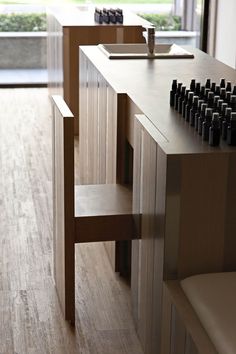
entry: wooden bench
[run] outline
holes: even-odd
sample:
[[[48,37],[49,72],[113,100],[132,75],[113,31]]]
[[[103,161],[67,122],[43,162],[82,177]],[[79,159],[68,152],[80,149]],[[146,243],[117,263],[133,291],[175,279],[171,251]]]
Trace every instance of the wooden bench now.
[[[85,185],[75,186],[74,179],[74,117],[64,101],[60,96],[52,96],[53,116],[52,128],[53,146],[53,221],[54,259],[54,275],[56,288],[65,319],[73,323],[75,319],[75,254],[74,247],[76,243],[105,241],[128,240],[135,238],[134,223],[132,213],[132,191],[126,186],[117,184],[89,185]]]

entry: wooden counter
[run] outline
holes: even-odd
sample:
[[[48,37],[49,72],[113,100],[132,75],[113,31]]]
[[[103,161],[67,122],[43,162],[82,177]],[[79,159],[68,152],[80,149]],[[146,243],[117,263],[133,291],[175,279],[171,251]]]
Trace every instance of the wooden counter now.
[[[137,235],[142,239],[132,242],[132,264],[131,285],[133,304],[133,311],[140,339],[146,354],[161,353],[162,309],[162,280],[179,279],[198,273],[236,270],[236,220],[235,216],[236,204],[236,149],[223,143],[218,147],[210,147],[169,105],[169,92],[173,78],[188,86],[192,78],[205,84],[205,79],[209,78],[218,83],[222,77],[236,84],[236,71],[194,48],[195,59],[167,60],[109,60],[97,47],[87,46],[80,49],[80,125],[81,129],[80,142],[80,159],[81,181],[85,183],[123,183],[129,181],[133,184],[133,215],[141,215],[141,226],[137,224]]]
[[[93,10],[89,11],[86,7],[65,6],[57,7],[49,7],[47,16],[48,40],[48,79],[50,94],[61,94],[77,119],[79,110],[78,103],[78,68],[79,64],[78,59],[78,49],[79,45],[106,43],[140,43],[144,42],[144,38],[142,34],[143,30],[150,23],[131,13],[124,12],[124,24],[104,24],[100,25],[94,22]],[[78,133],[78,125],[76,123],[75,132]]]

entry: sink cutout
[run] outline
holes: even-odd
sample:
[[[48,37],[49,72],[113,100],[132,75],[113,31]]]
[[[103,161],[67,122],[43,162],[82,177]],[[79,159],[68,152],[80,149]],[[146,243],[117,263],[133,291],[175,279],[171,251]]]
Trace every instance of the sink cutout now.
[[[194,55],[181,47],[175,44],[155,44],[155,53],[152,55],[148,54],[148,48],[147,44],[99,44],[98,46],[101,51],[110,59],[173,59],[190,58],[194,58]]]

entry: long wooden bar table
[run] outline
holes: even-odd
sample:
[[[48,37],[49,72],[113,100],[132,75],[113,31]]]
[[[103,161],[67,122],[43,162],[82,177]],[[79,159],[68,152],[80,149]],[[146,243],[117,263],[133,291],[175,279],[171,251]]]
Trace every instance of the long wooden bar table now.
[[[236,74],[234,70],[196,49],[190,49],[194,53],[195,59],[163,60],[110,60],[95,46],[80,47],[80,167],[82,183],[122,183],[131,182],[133,194],[133,215],[141,215],[141,225],[137,225],[137,233],[141,240],[132,240],[132,262],[131,285],[133,305],[133,312],[140,339],[146,354],[161,352],[163,280],[184,278],[197,273],[236,270],[236,220],[235,216],[236,204],[236,148],[221,142],[220,147],[210,147],[198,134],[176,111],[169,106],[169,96],[172,80],[176,79],[188,86],[192,77],[204,84],[207,77],[218,83],[222,77],[236,84]]]
[[[132,13],[124,11],[124,24],[99,24],[94,21],[94,15],[93,11],[88,9],[84,6],[66,6],[52,6],[48,8],[47,17],[48,39],[47,53],[48,57],[48,83],[50,94],[60,94],[65,100],[74,115],[76,119],[75,133],[78,134],[78,114],[79,110],[78,103],[78,90],[79,68],[78,45],[84,45],[106,43],[144,43],[143,31],[150,23]]]

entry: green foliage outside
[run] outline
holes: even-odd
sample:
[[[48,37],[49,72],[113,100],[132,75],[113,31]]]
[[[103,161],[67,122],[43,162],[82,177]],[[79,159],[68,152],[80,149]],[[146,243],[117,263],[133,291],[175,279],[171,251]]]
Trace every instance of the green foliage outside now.
[[[12,13],[14,14],[0,14],[0,31],[3,32],[25,32],[46,31],[46,14],[44,13],[39,14],[35,13],[30,14],[26,13],[22,13],[16,14]]]
[[[181,17],[177,16],[160,14],[139,14],[139,16],[143,17],[143,18],[152,23],[153,23],[158,31],[176,31],[181,30]]]

